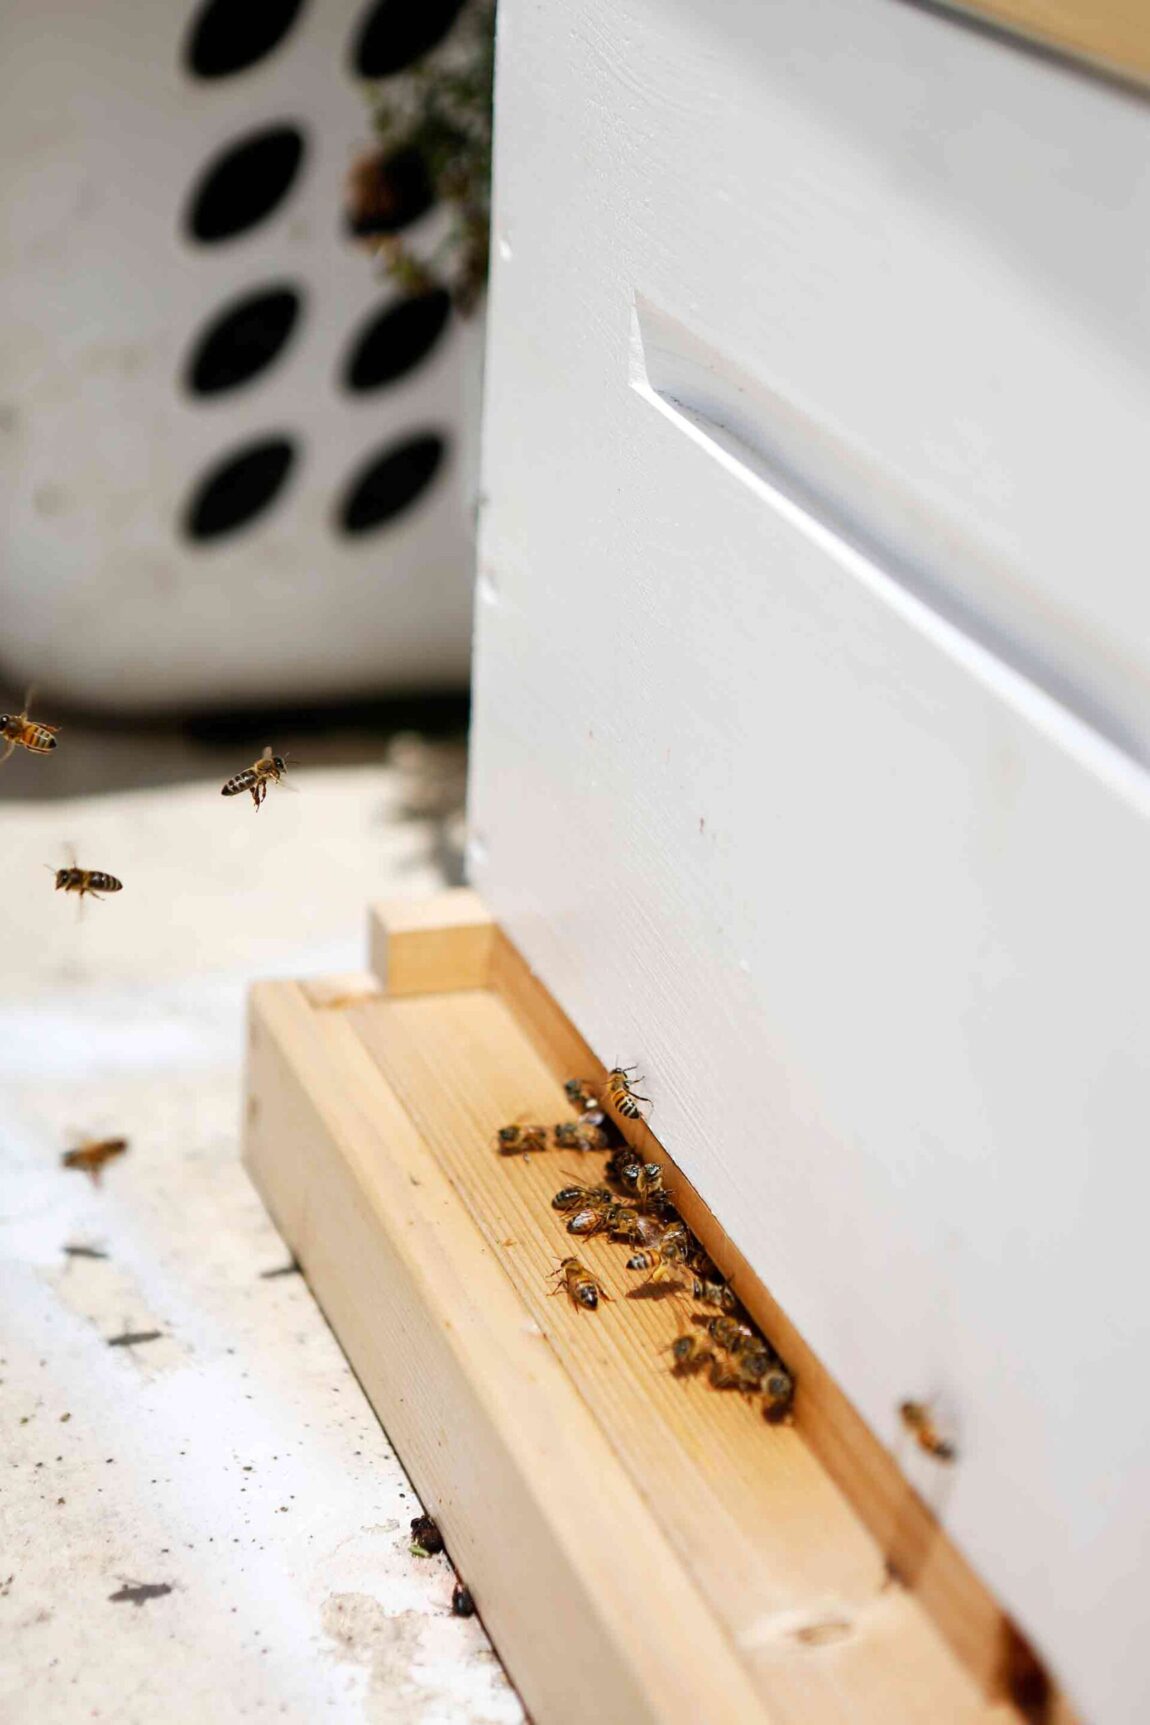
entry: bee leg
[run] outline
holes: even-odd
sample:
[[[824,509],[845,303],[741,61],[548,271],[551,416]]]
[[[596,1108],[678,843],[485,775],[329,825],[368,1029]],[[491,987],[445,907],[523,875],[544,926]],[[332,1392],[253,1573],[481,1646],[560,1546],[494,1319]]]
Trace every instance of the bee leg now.
[[[0,765],[4,764],[9,758],[14,751],[16,744],[14,739],[10,739],[3,755],[0,759]]]

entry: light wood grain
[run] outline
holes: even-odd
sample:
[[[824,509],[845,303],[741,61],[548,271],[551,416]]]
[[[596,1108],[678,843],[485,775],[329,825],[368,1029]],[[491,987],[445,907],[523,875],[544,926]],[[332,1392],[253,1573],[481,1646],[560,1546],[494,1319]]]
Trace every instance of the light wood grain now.
[[[1125,74],[1144,82],[1150,80],[1150,14],[1141,0],[1028,0],[942,0],[952,10],[988,20],[1007,29],[1073,55],[1082,56],[1104,68]]]
[[[245,1160],[429,1508],[441,1522],[448,1546],[528,1705],[539,1720],[584,1725],[589,1720],[767,1722],[776,1717],[757,1695],[660,1528],[477,1228],[349,1022],[349,1010],[315,1009],[294,983],[268,983],[253,990]]]
[[[678,1208],[724,1273],[733,1280],[745,1305],[797,1372],[796,1423],[816,1457],[844,1493],[885,1554],[892,1571],[916,1596],[980,1684],[990,1691],[1003,1685],[1005,1651],[1013,1635],[996,1600],[939,1526],[934,1513],[910,1485],[894,1457],[877,1438],[780,1307],[766,1285],[683,1174],[674,1165],[646,1122],[617,1120],[627,1140],[645,1155],[671,1170]],[[556,1079],[579,1075],[598,1085],[606,1070],[501,929],[495,939],[490,981]]]
[[[687,1321],[689,1301],[628,1297],[640,1280],[624,1270],[625,1248],[592,1240],[575,1247],[614,1297],[593,1319],[549,1295],[549,1275],[572,1243],[549,1200],[571,1172],[591,1180],[602,1159],[556,1153],[524,1159],[497,1156],[491,1142],[498,1125],[521,1114],[547,1121],[569,1115],[559,1083],[502,1000],[489,991],[468,991],[422,999],[384,1000],[349,1009],[346,1016],[448,1176],[493,1254],[500,1256],[531,1319],[545,1331],[621,1462],[663,1527],[678,1560],[740,1655],[771,1712],[786,1721],[976,1721],[994,1713],[911,1594],[887,1583],[884,1551],[867,1533],[797,1431],[767,1428],[756,1409],[701,1382],[680,1383],[669,1371],[665,1347]]]
[[[896,1449],[901,1399],[932,1398],[963,1456],[943,1509],[953,1539],[1095,1720],[1150,1719],[1150,1673],[1128,1651],[1148,1639],[1150,1527],[1150,1331],[1139,1325],[1150,1164],[1138,1151],[1150,1093],[1145,886],[1150,873],[1150,593],[1137,554],[1148,387],[1142,307],[1150,231],[1150,109],[1144,101],[932,7],[886,0],[582,0],[573,8],[503,0],[493,261],[469,816],[472,878],[503,927],[593,1048],[646,1074],[657,1134],[875,1433]],[[909,1452],[905,1469],[932,1502],[927,1458]]]
[[[420,900],[389,901],[376,908],[370,932],[371,964],[390,995],[399,996],[486,985],[491,959],[495,925],[478,895],[468,888],[457,888]]]

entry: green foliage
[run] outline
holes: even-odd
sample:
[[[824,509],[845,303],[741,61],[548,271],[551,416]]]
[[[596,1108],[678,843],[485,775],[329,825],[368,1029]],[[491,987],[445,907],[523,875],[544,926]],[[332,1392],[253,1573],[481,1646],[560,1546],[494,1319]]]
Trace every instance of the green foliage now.
[[[471,0],[444,45],[383,86],[373,86],[369,100],[380,149],[373,162],[378,193],[386,203],[388,165],[400,154],[419,163],[437,203],[448,213],[449,230],[430,256],[421,258],[397,235],[383,235],[374,241],[389,273],[407,293],[446,287],[461,313],[472,311],[481,297],[487,276],[489,248],[495,0]]]

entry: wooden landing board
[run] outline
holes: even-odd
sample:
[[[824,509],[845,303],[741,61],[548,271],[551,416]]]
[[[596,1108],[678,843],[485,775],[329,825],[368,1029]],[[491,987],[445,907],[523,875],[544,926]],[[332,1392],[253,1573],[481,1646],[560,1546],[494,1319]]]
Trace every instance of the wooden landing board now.
[[[551,1153],[526,1160],[496,1156],[490,1141],[499,1124],[524,1113],[551,1122],[571,1113],[545,1054],[499,987],[452,989],[448,942],[437,941],[438,957],[415,966],[434,992],[386,996],[372,977],[261,985],[253,995],[247,1162],[473,1593],[494,1640],[539,1724],[577,1719],[838,1722],[986,1722],[1018,1718],[961,1664],[914,1592],[886,1581],[887,1549],[867,1531],[797,1427],[772,1429],[740,1398],[671,1377],[664,1348],[694,1307],[683,1299],[633,1299],[622,1246],[585,1241],[579,1249],[615,1297],[594,1315],[549,1295],[549,1274],[571,1244],[549,1200],[569,1170],[591,1179],[602,1158]],[[460,948],[469,979],[477,938]],[[502,983],[515,976],[505,952]]]

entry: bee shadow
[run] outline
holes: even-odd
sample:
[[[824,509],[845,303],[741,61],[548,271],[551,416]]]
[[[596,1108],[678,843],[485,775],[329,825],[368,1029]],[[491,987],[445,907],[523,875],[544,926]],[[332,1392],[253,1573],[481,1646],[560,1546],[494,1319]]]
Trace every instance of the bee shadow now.
[[[683,1284],[677,1282],[667,1283],[652,1283],[648,1282],[629,1290],[625,1296],[627,1300],[640,1301],[647,1300],[660,1301],[669,1297],[685,1297],[687,1292]]]

